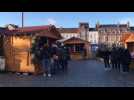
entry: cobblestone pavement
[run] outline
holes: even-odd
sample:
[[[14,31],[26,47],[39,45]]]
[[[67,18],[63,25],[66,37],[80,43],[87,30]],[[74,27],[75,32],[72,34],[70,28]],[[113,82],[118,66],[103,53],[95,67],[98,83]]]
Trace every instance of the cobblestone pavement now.
[[[116,71],[110,70],[112,71],[105,71],[104,68],[104,64],[101,62],[93,60],[88,60],[84,61],[84,60],[82,61],[71,61],[69,64],[69,68],[68,73],[66,73],[60,72],[50,78],[44,77],[41,75],[37,76],[31,75],[28,76],[12,74],[13,73],[7,74],[0,74],[0,87],[6,86],[7,87],[133,87],[134,85],[134,71],[130,71],[130,72],[126,74],[120,73]]]

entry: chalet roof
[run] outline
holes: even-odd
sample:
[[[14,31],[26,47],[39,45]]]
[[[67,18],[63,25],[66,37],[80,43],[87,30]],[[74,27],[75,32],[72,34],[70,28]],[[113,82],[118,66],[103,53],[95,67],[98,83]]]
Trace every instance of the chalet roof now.
[[[51,25],[45,25],[43,26],[32,26],[20,28],[15,28],[14,30],[10,30],[6,29],[1,31],[0,30],[1,34],[8,35],[24,35],[22,34],[28,35],[35,34],[43,36],[47,36],[53,38],[57,38],[61,39],[62,38],[59,32],[56,28],[55,26]]]
[[[129,39],[127,38],[132,34],[130,32],[128,33],[123,34],[122,39],[121,37],[121,42],[125,42],[127,40],[125,39]]]
[[[129,32],[124,33],[122,37],[121,42],[129,42],[134,41],[134,32],[129,31]]]
[[[89,43],[89,42],[82,39],[75,37],[71,37],[73,38],[68,39],[63,42],[65,44],[78,44]]]
[[[127,38],[125,42],[128,42],[126,43],[130,42],[134,42],[134,33],[132,34]]]

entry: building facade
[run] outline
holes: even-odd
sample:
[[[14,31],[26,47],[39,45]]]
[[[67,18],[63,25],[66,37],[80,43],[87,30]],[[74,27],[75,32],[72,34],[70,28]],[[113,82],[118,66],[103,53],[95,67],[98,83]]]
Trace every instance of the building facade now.
[[[99,34],[99,38],[98,42],[102,44],[106,44],[111,45],[114,43],[120,43],[121,39],[123,35],[124,34],[129,31],[130,31],[129,23],[125,24],[105,24],[107,25],[103,24],[104,25],[97,23],[96,27],[96,31],[97,30]]]
[[[80,37],[79,30],[78,28],[60,28],[58,29],[61,34],[61,36],[63,37],[63,41],[64,40],[74,37]]]
[[[89,28],[88,37],[88,41],[92,44],[98,44],[99,40],[99,36],[98,31],[94,28]]]
[[[99,39],[98,32],[96,29],[97,28],[89,28],[89,24],[87,23],[79,23],[79,27],[77,28],[60,28],[58,29],[61,34],[63,38],[62,40],[64,41],[65,40],[69,39],[73,37],[79,38],[87,41],[91,43],[92,44],[98,44]]]
[[[80,38],[84,40],[88,41],[88,36],[89,38],[88,34],[89,36],[89,24],[85,22],[81,22],[80,24],[79,22],[79,28]]]
[[[78,28],[59,28],[59,30],[61,34],[64,39],[62,40],[66,40],[70,38],[75,37],[80,38],[89,42],[94,45],[95,43],[95,45],[102,44],[106,44],[111,46],[111,45],[115,43],[116,44],[121,43],[121,39],[122,39],[124,34],[128,32],[132,32],[134,31],[134,27],[130,27],[129,22],[125,24],[103,24],[97,23],[95,28],[90,28],[88,23],[84,22],[80,22]]]

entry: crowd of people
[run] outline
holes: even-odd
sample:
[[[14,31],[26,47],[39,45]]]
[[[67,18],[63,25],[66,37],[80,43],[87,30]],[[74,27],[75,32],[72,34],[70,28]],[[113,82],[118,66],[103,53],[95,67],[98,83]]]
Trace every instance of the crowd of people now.
[[[120,72],[122,72],[120,71],[127,73],[125,72],[129,72],[129,66],[131,62],[131,56],[129,50],[127,49],[122,45],[117,45],[113,44],[112,47],[113,48],[108,48],[108,46],[104,45],[106,46],[102,48],[104,49],[99,48],[101,49],[98,49],[99,57],[103,58],[105,66],[105,70],[112,70],[110,69],[116,70]]]
[[[35,53],[35,55],[38,60],[38,61],[40,64],[43,70],[43,76],[46,77],[46,76],[50,77],[55,74],[59,71],[61,70],[62,71],[67,72],[68,66],[68,62],[70,58],[69,56],[69,52],[68,48],[63,45],[60,43],[54,43],[50,45],[46,44],[44,44],[40,47],[39,52],[40,53]]]

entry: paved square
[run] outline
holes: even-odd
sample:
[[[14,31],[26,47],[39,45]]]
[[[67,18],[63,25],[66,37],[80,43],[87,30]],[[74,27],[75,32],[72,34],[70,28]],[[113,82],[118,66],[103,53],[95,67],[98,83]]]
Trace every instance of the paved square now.
[[[134,71],[131,70],[128,74],[119,73],[119,72],[111,70],[112,71],[105,71],[104,68],[104,64],[101,62],[93,60],[85,60],[87,61],[82,60],[80,61],[70,61],[69,64],[69,68],[68,73],[64,73],[62,72],[58,73],[50,78],[46,78],[41,75],[37,76],[31,75],[27,76],[21,75],[19,76],[15,74],[0,74],[0,87],[6,86],[7,87],[133,87],[134,85]]]

